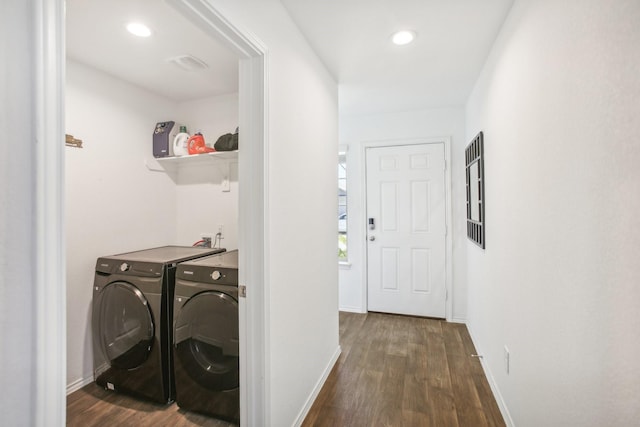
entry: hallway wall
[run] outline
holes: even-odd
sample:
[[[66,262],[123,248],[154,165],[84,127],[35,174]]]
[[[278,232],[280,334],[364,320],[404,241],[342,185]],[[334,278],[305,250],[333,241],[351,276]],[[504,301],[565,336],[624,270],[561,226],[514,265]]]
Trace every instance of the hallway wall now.
[[[3,105],[0,111],[0,130],[6,137],[3,147],[11,150],[9,155],[0,156],[0,268],[0,379],[12,388],[0,398],[0,411],[3,425],[34,425],[37,416],[32,409],[37,405],[36,386],[38,375],[37,355],[32,350],[38,343],[36,314],[38,309],[34,303],[37,299],[38,284],[33,263],[37,262],[36,227],[37,204],[32,190],[36,187],[36,158],[38,151],[35,143],[36,135],[37,112],[35,98],[35,75],[25,71],[34,69],[35,28],[32,18],[34,1],[12,0],[3,3],[0,15],[0,51],[2,58],[0,65],[0,97]]]
[[[637,215],[640,210],[640,101],[640,26],[640,3],[634,0],[621,0],[614,3],[592,0],[551,1],[516,1],[496,42],[467,105],[467,141],[482,129],[485,140],[486,217],[486,251],[467,242],[469,328],[512,424],[518,427],[636,425],[640,412],[637,397],[640,392],[640,342],[636,337],[640,326],[640,271],[637,267],[640,237]],[[506,372],[503,354],[505,344],[510,352],[510,373]]]
[[[212,0],[211,4],[239,28],[245,28],[268,48],[266,89],[269,107],[265,124],[267,132],[265,167],[267,171],[266,253],[267,257],[264,288],[267,295],[265,327],[266,350],[264,383],[267,391],[264,425],[287,426],[301,422],[324,378],[328,374],[339,353],[338,330],[338,305],[336,247],[337,222],[335,216],[337,195],[336,176],[336,157],[338,141],[338,92],[336,84],[278,0]]]
[[[452,107],[404,112],[355,115],[343,115],[340,119],[340,143],[347,146],[348,200],[348,250],[349,266],[341,266],[339,278],[339,302],[341,311],[366,312],[366,297],[365,232],[365,210],[363,204],[365,189],[363,143],[375,141],[392,141],[444,137],[451,138],[451,150],[452,210],[453,256],[452,294],[453,302],[453,312],[446,315],[453,320],[462,321],[466,318],[466,270],[455,265],[464,266],[466,253],[465,224],[465,213],[464,150],[465,144],[464,111],[463,107]]]

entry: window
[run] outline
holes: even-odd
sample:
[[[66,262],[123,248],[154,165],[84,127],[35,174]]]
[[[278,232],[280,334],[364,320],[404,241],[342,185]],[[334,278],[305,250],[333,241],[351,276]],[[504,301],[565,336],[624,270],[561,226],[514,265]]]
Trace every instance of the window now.
[[[339,261],[344,262],[348,261],[347,241],[347,185],[346,162],[346,150],[340,150],[338,158],[338,240],[338,257]]]

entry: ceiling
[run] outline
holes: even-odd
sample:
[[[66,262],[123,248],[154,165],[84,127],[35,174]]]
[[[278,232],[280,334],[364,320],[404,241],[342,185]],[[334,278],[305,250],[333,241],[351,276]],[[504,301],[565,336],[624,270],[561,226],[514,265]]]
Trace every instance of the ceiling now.
[[[164,1],[154,0],[66,0],[66,30],[67,56],[71,59],[93,67],[177,102],[237,92],[238,88],[238,57],[192,24]],[[208,64],[208,68],[198,71],[186,71],[166,60],[187,54],[192,55]],[[125,27],[130,21],[140,21],[149,26],[153,33],[151,37],[141,38],[129,34]]]
[[[514,0],[280,0],[339,85],[340,114],[349,114],[400,111],[464,105],[480,72],[492,44]],[[186,20],[162,0],[67,0],[67,53],[69,57],[176,101],[180,101],[235,92],[238,86],[238,61],[236,56]],[[185,71],[168,62],[168,58],[186,54],[194,55],[210,66],[204,71]],[[141,39],[128,34],[124,28],[126,23],[134,19],[144,21],[153,31],[153,37]],[[390,41],[390,34],[399,29],[411,29],[419,35],[411,45],[395,46]]]
[[[511,5],[512,0],[281,0],[309,42],[339,83],[340,113],[347,114],[398,111],[464,105]],[[401,29],[410,29],[418,34],[413,44],[395,47],[390,41],[391,34]]]

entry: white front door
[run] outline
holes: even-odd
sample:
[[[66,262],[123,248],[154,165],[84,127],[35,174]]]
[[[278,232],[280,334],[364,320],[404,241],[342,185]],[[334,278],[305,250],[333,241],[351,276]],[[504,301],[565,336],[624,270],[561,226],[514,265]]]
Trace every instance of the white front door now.
[[[444,143],[424,144],[366,148],[367,240],[368,310],[392,313],[444,318],[446,313],[446,256],[446,207]]]

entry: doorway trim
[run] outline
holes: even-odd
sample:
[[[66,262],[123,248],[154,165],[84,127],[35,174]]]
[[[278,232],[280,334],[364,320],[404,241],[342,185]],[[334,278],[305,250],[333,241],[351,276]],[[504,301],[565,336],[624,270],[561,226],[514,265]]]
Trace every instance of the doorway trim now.
[[[66,425],[66,316],[64,194],[64,167],[65,49],[64,0],[34,0],[34,88],[36,143],[36,170],[35,215],[37,271],[35,275],[36,319],[35,426]],[[247,297],[239,301],[241,375],[240,373],[242,425],[261,425],[270,419],[268,400],[268,297],[269,292],[268,271],[267,201],[268,189],[268,148],[267,49],[260,41],[235,26],[205,0],[168,0],[170,4],[210,35],[220,41],[237,54],[240,62],[239,80],[240,90],[239,124],[242,129],[241,142],[245,148],[239,156],[239,180],[245,183],[239,193],[239,218],[240,276],[240,283],[247,286]]]
[[[35,213],[33,224],[35,231],[35,306],[35,326],[34,423],[38,427],[66,425],[66,275],[64,216],[64,101],[65,75],[64,0],[36,0],[31,3],[34,14],[33,24],[34,36],[33,42],[34,84],[33,100],[34,106],[33,118],[35,131],[34,151],[35,155],[35,193],[34,197]]]
[[[366,208],[367,204],[366,153],[368,148],[394,147],[399,146],[440,143],[444,145],[445,167],[445,215],[446,225],[445,248],[445,282],[446,296],[445,309],[447,321],[452,321],[453,306],[452,285],[452,259],[453,255],[452,214],[451,160],[451,137],[431,137],[427,138],[395,139],[362,142],[360,152],[361,175],[359,179],[362,183],[361,204],[364,208],[360,219],[362,232],[365,237],[361,242],[361,248],[363,256],[363,262],[361,274],[364,279],[361,291],[361,296],[363,303],[364,311],[368,312],[368,274],[367,231],[367,215]]]
[[[269,420],[268,389],[268,300],[269,286],[268,279],[267,222],[268,166],[266,162],[268,149],[267,126],[266,120],[268,107],[267,92],[267,48],[258,40],[237,27],[205,0],[168,0],[168,3],[208,34],[236,53],[239,58],[239,112],[240,144],[244,147],[239,153],[239,198],[238,245],[241,250],[239,254],[239,283],[247,287],[247,298],[239,298],[240,417],[243,425],[260,425]]]

